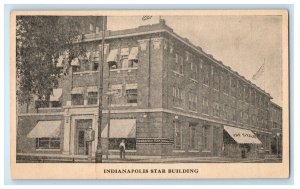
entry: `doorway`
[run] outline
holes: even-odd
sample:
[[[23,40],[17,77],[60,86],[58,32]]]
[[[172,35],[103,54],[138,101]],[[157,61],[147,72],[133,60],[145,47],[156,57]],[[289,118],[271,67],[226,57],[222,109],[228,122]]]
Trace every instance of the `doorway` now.
[[[78,155],[90,155],[90,147],[88,142],[86,141],[85,136],[86,132],[89,127],[92,127],[92,120],[90,119],[82,119],[80,120],[76,120],[76,127],[75,144],[75,154]]]

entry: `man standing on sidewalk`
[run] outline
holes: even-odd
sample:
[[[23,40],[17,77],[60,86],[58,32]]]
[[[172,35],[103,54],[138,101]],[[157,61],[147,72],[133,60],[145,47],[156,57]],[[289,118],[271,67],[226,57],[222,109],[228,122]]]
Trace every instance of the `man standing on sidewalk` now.
[[[121,159],[125,159],[125,141],[123,138],[119,146],[120,152],[120,157]]]

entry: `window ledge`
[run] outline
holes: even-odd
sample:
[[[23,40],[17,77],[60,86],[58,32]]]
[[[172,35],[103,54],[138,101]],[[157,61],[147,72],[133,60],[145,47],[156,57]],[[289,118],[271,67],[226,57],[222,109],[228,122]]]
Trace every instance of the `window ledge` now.
[[[211,150],[202,150],[203,153],[211,153]]]
[[[132,107],[138,106],[137,105],[137,103],[129,103],[125,104],[111,104],[110,108],[111,107],[129,107],[127,106]]]
[[[178,107],[173,107],[173,108],[181,110],[184,110],[184,108]]]
[[[182,150],[174,150],[171,152],[178,153],[184,153],[186,151]]]
[[[195,83],[197,83],[199,82],[195,79],[191,78],[189,79]]]
[[[194,113],[198,113],[198,112],[193,110],[189,110],[189,112]]]
[[[119,73],[121,71],[126,71],[131,72],[131,70],[136,70],[139,68],[135,67],[131,67],[133,68],[126,68],[114,69],[108,70],[111,72],[118,72]]]
[[[180,73],[173,70],[173,73],[178,76],[180,77],[184,77],[184,75]]]
[[[203,83],[203,87],[204,86],[208,88],[210,86],[208,85]]]
[[[63,108],[64,107],[50,107],[48,108],[38,108],[38,110],[51,110],[51,109],[55,110],[59,110]]]
[[[81,72],[73,72],[74,75],[79,75],[88,74],[92,74],[99,73],[99,71],[85,71]]]
[[[60,149],[36,149],[36,151],[53,151],[51,152],[55,151],[58,152],[62,150]]]
[[[188,150],[188,152],[199,152],[199,150]]]

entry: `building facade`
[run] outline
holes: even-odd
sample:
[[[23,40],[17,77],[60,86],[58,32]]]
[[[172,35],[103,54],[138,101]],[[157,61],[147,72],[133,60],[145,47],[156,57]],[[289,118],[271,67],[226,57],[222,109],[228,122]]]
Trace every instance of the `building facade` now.
[[[277,156],[281,156],[282,154],[282,108],[278,105],[273,102],[271,102],[270,107],[270,115],[271,127],[272,135],[271,146],[271,150],[272,154],[277,154]]]
[[[103,77],[103,115],[101,132],[103,150],[107,153],[112,154],[118,151],[120,141],[125,138],[127,152],[135,155],[176,156],[224,156],[240,158],[256,157],[259,150],[263,149],[265,153],[270,153],[273,134],[270,110],[272,97],[267,93],[228,67],[185,39],[179,36],[161,20],[158,24],[142,26],[137,28],[117,31],[106,31],[105,35]],[[99,63],[101,59],[101,31],[83,35],[79,44],[87,50],[86,56],[77,58],[73,60],[67,74],[62,75],[48,102],[35,102],[29,106],[28,113],[23,106],[18,106],[17,143],[17,153],[62,154],[73,156],[80,155],[90,155],[94,156],[97,142],[97,135],[91,145],[87,142],[86,133],[90,127],[97,133],[98,129],[98,101]],[[64,56],[57,63],[57,67],[63,69]]]

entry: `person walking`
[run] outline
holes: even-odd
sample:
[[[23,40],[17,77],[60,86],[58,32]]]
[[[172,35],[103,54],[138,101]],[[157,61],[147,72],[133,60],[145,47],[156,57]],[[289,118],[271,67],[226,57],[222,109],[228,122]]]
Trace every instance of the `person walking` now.
[[[120,155],[120,159],[125,159],[125,149],[126,151],[125,145],[125,141],[123,138],[120,144],[119,143]]]

